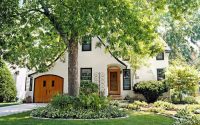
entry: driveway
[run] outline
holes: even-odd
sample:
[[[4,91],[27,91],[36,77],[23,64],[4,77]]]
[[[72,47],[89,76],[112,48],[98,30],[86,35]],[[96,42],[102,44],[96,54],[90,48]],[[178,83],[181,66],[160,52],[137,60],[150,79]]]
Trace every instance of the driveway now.
[[[10,114],[15,114],[23,112],[30,111],[39,107],[43,107],[47,105],[48,104],[40,103],[30,103],[28,104],[22,104],[10,106],[2,107],[0,107],[0,117],[3,116],[12,115]]]

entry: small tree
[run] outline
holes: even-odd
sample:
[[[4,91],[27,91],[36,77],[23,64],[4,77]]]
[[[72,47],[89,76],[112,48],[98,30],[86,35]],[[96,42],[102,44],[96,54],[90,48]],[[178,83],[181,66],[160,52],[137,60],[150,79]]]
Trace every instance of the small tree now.
[[[14,101],[16,97],[16,88],[13,77],[12,76],[4,61],[0,58],[0,102],[4,102],[3,101],[7,102]]]
[[[196,89],[198,85],[199,79],[199,74],[197,70],[194,67],[187,64],[179,60],[174,60],[171,65],[168,69],[166,73],[166,79],[168,83],[169,83],[171,87],[178,95],[178,97],[177,97],[181,103],[183,100],[183,94],[192,95],[196,92]]]

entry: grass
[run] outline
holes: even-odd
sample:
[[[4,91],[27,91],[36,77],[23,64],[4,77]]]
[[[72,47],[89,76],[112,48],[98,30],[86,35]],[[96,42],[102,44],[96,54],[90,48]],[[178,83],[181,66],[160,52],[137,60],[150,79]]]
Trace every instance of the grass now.
[[[30,112],[25,112],[27,113],[22,113],[8,116],[0,117],[0,121],[1,125],[58,125],[56,124],[63,125],[170,125],[172,124],[174,120],[170,118],[158,115],[147,113],[139,113],[133,112],[129,114],[129,118],[121,119],[103,120],[59,120],[61,121],[55,120],[48,120],[34,119],[29,116]]]
[[[18,105],[20,103],[16,102],[13,102],[9,103],[0,103],[0,107],[4,107],[14,105]]]

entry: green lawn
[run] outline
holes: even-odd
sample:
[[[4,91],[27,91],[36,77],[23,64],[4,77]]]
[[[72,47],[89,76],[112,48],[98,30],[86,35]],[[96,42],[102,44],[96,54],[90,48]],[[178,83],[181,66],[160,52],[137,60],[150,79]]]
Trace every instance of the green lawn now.
[[[1,117],[0,118],[0,124],[3,125],[59,125],[57,124],[62,125],[170,125],[173,123],[173,119],[166,117],[152,114],[142,113],[131,113],[129,118],[122,119],[102,120],[75,120],[77,121],[69,120],[59,120],[61,121],[55,120],[42,120],[30,118],[29,114],[31,113],[29,112],[25,112],[27,113],[23,113],[9,116]]]
[[[13,102],[9,103],[0,103],[0,107],[2,107],[14,105],[18,105],[20,103],[16,102]]]

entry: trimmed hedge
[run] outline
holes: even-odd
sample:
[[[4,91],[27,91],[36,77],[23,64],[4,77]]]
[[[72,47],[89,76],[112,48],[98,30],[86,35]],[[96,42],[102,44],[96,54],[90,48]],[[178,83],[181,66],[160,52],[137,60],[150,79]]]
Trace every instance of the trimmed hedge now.
[[[138,83],[137,83],[133,86],[133,90],[134,92],[139,93],[143,95],[149,104],[150,103],[155,102],[158,98],[158,97],[162,95],[163,93],[168,91],[168,87],[164,82],[160,81],[157,81],[151,80],[149,81],[142,81]]]
[[[4,61],[0,58],[0,102],[8,102],[15,101],[16,97],[16,86],[13,78],[11,74]]]

